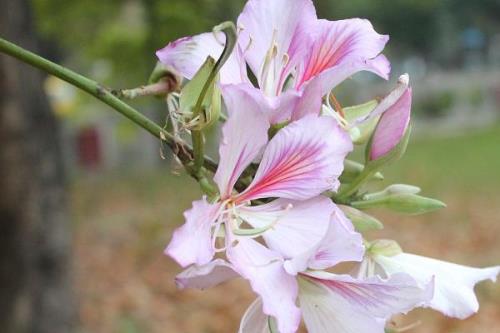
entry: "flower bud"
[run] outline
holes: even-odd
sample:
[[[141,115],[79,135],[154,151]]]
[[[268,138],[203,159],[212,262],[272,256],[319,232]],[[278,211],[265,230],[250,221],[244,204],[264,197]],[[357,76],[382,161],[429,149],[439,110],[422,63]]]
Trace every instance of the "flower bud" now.
[[[373,200],[373,199],[385,197],[389,195],[398,194],[416,194],[420,193],[421,189],[419,187],[410,185],[402,184],[394,184],[389,186],[383,190],[378,192],[365,194],[364,199],[367,200]]]
[[[349,219],[353,224],[355,228],[358,232],[364,232],[374,230],[379,230],[383,229],[383,225],[380,221],[373,217],[357,209],[347,206],[339,205],[339,207]]]
[[[401,157],[405,152],[409,136],[412,94],[411,88],[408,87],[408,75],[403,75],[400,79],[398,88],[381,101],[374,113],[383,113],[379,121],[367,148],[366,156],[368,161],[377,162],[377,164],[384,164],[397,159]]]
[[[352,202],[351,205],[357,209],[382,208],[387,208],[393,211],[411,215],[416,215],[431,212],[446,207],[446,205],[441,201],[409,193],[403,193],[401,194],[391,194],[375,197],[377,198],[369,198],[366,200]]]

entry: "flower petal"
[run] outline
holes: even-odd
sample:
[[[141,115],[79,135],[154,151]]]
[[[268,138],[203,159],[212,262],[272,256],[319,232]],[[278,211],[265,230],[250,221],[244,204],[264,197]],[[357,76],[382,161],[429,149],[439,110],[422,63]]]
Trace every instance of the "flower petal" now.
[[[252,85],[243,83],[244,84],[232,85],[226,85],[222,87],[222,93],[225,100],[234,100],[236,102],[240,100],[249,98],[259,105],[261,112],[267,116],[270,123],[273,124],[278,124],[290,120],[292,113],[301,98],[301,93],[293,90],[286,91],[278,96],[266,96],[261,90],[254,87]]]
[[[259,154],[262,148],[267,142],[269,123],[265,116],[260,110],[260,106],[254,99],[247,95],[228,95],[225,99],[226,106],[229,114],[229,118],[223,127],[222,139],[219,147],[220,161],[214,180],[218,184],[222,200],[231,194],[234,185],[238,178],[244,170]]]
[[[164,48],[155,52],[161,63],[174,69],[181,75],[190,80],[195,74],[209,56],[217,60],[220,56],[225,46],[218,41],[213,33],[203,33],[203,34],[182,38],[170,43]],[[248,80],[246,76],[246,67],[239,50],[236,47],[232,54],[228,59],[220,71],[220,82],[224,84],[245,82]],[[216,36],[221,41],[225,42],[225,36],[222,32]]]
[[[310,31],[314,36],[314,42],[303,62],[299,67],[299,72],[298,79],[296,83],[297,87],[301,87],[304,83],[309,81],[327,70],[338,67],[338,69],[345,68],[341,71],[331,72],[328,76],[337,76],[341,73],[344,73],[345,78],[361,70],[371,70],[386,78],[387,72],[387,58],[380,58],[373,62],[372,60],[377,58],[384,48],[389,38],[388,36],[378,34],[368,20],[356,18],[336,21],[318,20],[315,27]],[[327,93],[335,86],[325,87]],[[345,71],[349,69],[350,74],[345,77]]]
[[[309,115],[292,123],[278,132],[269,143],[264,152],[262,160],[252,183],[240,196],[237,200],[241,201],[272,197],[285,198],[295,200],[306,200],[318,195],[327,190],[335,189],[338,185],[338,177],[343,169],[343,161],[348,152],[352,151],[352,143],[347,133],[341,129],[335,120],[330,117],[320,117]]]
[[[295,304],[298,291],[297,282],[294,277],[286,273],[282,266],[282,262],[278,254],[268,249],[253,239],[245,238],[239,238],[237,245],[228,248],[227,253],[229,259],[238,273],[249,281],[253,289],[262,299],[264,314],[274,317],[277,321],[278,328],[280,333],[294,333],[298,328],[300,321],[300,311]]]
[[[271,333],[269,326],[269,317],[263,313],[262,308],[262,301],[260,297],[252,303],[246,311],[241,321],[240,326],[238,333]]]
[[[383,114],[376,128],[371,141],[370,156],[369,155],[370,160],[375,160],[381,158],[392,150],[401,141],[407,130],[410,122],[411,112],[412,92],[411,88],[407,88],[401,97],[391,106]]]
[[[180,227],[175,230],[171,242],[165,250],[165,253],[174,259],[183,267],[193,264],[202,265],[209,263],[212,259],[215,252],[212,245],[211,232],[211,228],[212,222],[216,220],[220,205],[207,203],[205,196],[202,200],[194,201],[191,209],[184,213],[185,223]]]
[[[375,278],[367,280],[357,280],[347,275],[339,275],[323,272],[308,272],[299,281],[300,287],[299,298],[304,320],[309,333],[324,333],[328,332],[345,333],[383,333],[386,320],[395,314],[407,312],[416,306],[432,298],[432,283],[424,289],[419,288],[414,280],[405,274],[396,275],[387,280]]]
[[[478,302],[474,292],[474,287],[477,283],[488,279],[494,281],[500,273],[500,266],[480,269],[464,266],[406,253],[404,253],[390,257],[378,255],[373,257],[376,263],[380,265],[388,275],[403,272],[410,275],[420,283],[425,284],[435,276],[435,295],[429,305],[432,308],[443,313],[448,316],[464,319],[477,312],[479,308]]]
[[[249,0],[238,18],[238,28],[240,32],[238,41],[241,49],[250,68],[257,78],[261,88],[267,85],[266,80],[270,79],[270,85],[277,95],[283,71],[292,55],[288,53],[296,32],[301,25],[313,22],[316,18],[315,8],[311,0]],[[270,72],[266,75],[262,75],[264,65],[267,56],[271,58],[266,62]]]
[[[284,266],[288,273],[295,274],[304,271],[308,268],[318,270],[328,269],[342,262],[357,261],[362,261],[365,250],[363,243],[363,238],[360,233],[355,232],[351,222],[348,220],[340,209],[334,205],[330,221],[328,230],[321,241],[313,248],[306,251],[285,262]]]
[[[231,265],[222,259],[216,259],[205,265],[201,266],[194,265],[183,271],[183,272],[176,276],[176,284],[179,289],[191,288],[200,289],[206,289],[224,282],[233,278],[238,277],[238,275],[233,269]]]
[[[330,221],[330,217],[334,210],[335,206],[329,198],[320,196],[304,201],[296,201],[281,199],[275,200],[269,204],[241,208],[239,211],[240,217],[257,229],[272,225],[273,227],[265,232],[263,235],[264,240],[269,248],[279,253],[286,259],[291,258],[315,247],[323,238],[328,228]]]

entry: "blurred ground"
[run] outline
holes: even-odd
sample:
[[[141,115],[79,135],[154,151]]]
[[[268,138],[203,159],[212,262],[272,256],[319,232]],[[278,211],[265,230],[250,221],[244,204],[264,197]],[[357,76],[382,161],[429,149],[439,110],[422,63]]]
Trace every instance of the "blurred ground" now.
[[[242,314],[254,297],[244,281],[234,281],[205,292],[176,290],[173,280],[180,268],[162,253],[173,229],[182,222],[182,211],[190,207],[190,201],[200,196],[195,183],[185,177],[172,175],[167,167],[165,170],[148,173],[81,177],[72,186],[71,202],[75,221],[75,275],[81,306],[80,316],[83,332],[102,333],[170,332],[189,333],[216,333],[235,332]],[[406,251],[470,265],[483,266],[500,264],[500,248],[498,244],[500,232],[500,126],[481,132],[463,133],[447,138],[425,138],[411,143],[407,154],[401,162],[385,170],[387,180],[419,185],[423,188],[424,195],[433,196],[447,202],[448,208],[440,212],[419,217],[407,217],[381,212],[375,214],[385,222],[386,230],[372,237],[396,238]],[[423,323],[411,332],[420,333],[475,333],[492,332],[500,326],[500,283],[485,282],[476,289],[481,303],[481,313],[465,321],[450,320],[429,310],[417,311],[405,318],[396,320],[404,326],[419,320]]]

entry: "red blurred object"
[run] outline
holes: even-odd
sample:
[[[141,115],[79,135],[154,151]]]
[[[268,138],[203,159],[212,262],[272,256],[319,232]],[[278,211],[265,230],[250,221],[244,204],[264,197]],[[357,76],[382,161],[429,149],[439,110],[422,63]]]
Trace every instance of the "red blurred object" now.
[[[88,169],[94,169],[98,168],[101,164],[102,159],[99,133],[95,127],[87,127],[80,130],[77,135],[77,149],[79,165],[83,168]]]

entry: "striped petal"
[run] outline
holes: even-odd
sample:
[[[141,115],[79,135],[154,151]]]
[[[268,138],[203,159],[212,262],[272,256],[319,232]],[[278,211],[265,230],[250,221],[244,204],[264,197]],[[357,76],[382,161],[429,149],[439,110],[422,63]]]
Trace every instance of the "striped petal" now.
[[[224,199],[231,195],[233,187],[238,178],[247,166],[258,156],[268,139],[268,133],[269,123],[266,117],[261,111],[260,105],[250,96],[246,95],[228,95],[225,99],[226,106],[229,114],[229,118],[223,127],[222,139],[219,148],[220,162],[216,173],[214,179],[218,185],[222,199]]]
[[[347,275],[339,275],[323,272],[309,272],[300,278],[300,287],[299,298],[304,320],[309,333],[384,333],[385,322],[394,314],[405,313],[427,301],[432,297],[433,285],[429,284],[423,289],[419,287],[415,281],[408,276],[403,274],[393,276],[388,280],[383,280],[376,278],[365,280],[357,280]]]
[[[390,37],[378,34],[368,20],[356,18],[336,21],[318,20],[315,26],[310,29],[313,41],[308,53],[298,68],[299,75],[296,84],[299,88],[305,83],[317,77],[324,81],[323,88],[325,94],[346,78],[362,70],[369,70],[387,79],[390,69],[390,65],[385,57],[378,57]]]
[[[339,127],[336,121],[330,117],[319,117],[312,115],[308,115],[292,123],[277,133],[267,146],[260,165],[253,181],[247,189],[238,197],[238,201],[252,200],[262,198],[275,197],[296,200],[306,200],[316,196],[327,190],[337,189],[338,183],[338,177],[343,169],[343,161],[345,157],[352,149],[352,143],[347,133]]]

